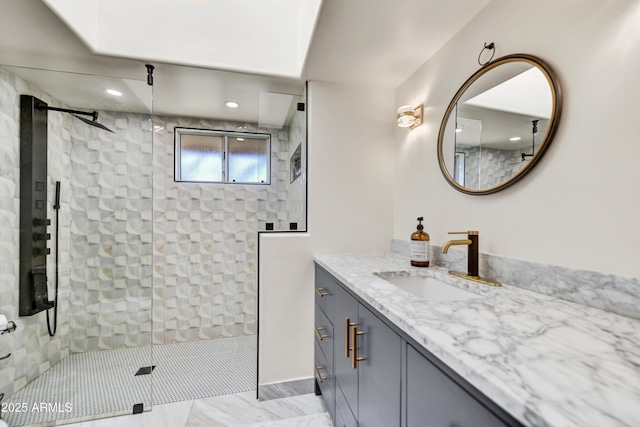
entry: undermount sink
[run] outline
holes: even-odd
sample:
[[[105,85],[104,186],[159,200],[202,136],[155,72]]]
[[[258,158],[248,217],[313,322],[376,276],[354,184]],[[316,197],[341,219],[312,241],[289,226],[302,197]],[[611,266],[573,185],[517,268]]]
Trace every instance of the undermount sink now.
[[[400,277],[382,277],[387,281],[408,292],[420,298],[435,302],[446,301],[465,300],[478,298],[482,298],[483,296],[446,283],[432,277],[418,276],[404,276]]]

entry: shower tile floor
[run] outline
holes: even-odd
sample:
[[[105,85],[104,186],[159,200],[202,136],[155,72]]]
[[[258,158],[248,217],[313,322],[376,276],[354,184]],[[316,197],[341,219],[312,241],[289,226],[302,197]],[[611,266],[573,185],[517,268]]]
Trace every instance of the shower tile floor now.
[[[147,410],[151,403],[159,405],[255,390],[256,384],[256,336],[244,336],[171,344],[119,349],[73,354],[67,357],[10,398],[4,403],[25,404],[27,410],[23,412],[3,412],[4,420],[12,427],[28,425],[47,425],[93,418],[96,413],[105,416],[132,414],[134,404],[142,403]],[[150,375],[135,375],[139,368],[151,366],[156,366]],[[49,404],[40,410],[34,409],[34,404],[38,405]]]

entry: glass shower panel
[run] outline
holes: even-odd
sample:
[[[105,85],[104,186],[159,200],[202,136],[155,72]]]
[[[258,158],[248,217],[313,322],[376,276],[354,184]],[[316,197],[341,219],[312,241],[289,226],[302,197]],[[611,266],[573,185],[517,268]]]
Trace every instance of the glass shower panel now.
[[[305,86],[299,94],[292,99],[294,107],[285,128],[288,144],[286,148],[286,163],[285,170],[289,171],[285,182],[286,196],[286,203],[282,204],[284,212],[280,211],[280,216],[286,218],[286,223],[280,223],[280,230],[306,230],[307,210],[307,145],[306,88]]]
[[[28,411],[2,414],[12,426],[69,422],[150,410],[152,405],[151,373],[153,369],[152,346],[152,145],[152,87],[147,85],[145,69],[140,70],[141,80],[133,80],[31,69],[0,65],[0,90],[7,92],[2,99],[13,99],[13,109],[20,111],[20,94],[35,97],[49,107],[47,111],[47,212],[50,253],[47,257],[48,294],[55,307],[49,310],[50,324],[56,326],[53,338],[47,331],[47,314],[43,312],[18,318],[17,322],[24,335],[14,343],[14,354],[24,356],[10,359],[13,374],[10,385],[0,384],[5,394],[4,402],[26,402]],[[20,126],[21,117],[11,117],[0,125]],[[55,209],[55,196],[59,181],[60,201]],[[109,95],[105,89],[117,90],[121,96]],[[18,146],[22,137],[6,142]],[[13,174],[6,177],[4,169],[2,179],[19,179]],[[22,166],[16,158],[14,164]]]

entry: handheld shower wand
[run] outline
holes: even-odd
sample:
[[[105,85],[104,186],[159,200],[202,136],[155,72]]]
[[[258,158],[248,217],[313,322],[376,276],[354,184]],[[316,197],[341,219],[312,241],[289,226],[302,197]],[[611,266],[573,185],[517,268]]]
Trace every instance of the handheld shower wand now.
[[[61,185],[61,181],[56,181],[56,186],[54,203],[53,207],[56,213],[55,230],[55,296],[53,310],[54,308],[53,321],[53,329],[51,326],[49,315],[49,309],[46,310],[48,332],[51,337],[55,336],[57,328],[58,299],[59,281],[59,275],[58,271],[59,265],[59,220],[60,198],[61,193],[60,189]]]

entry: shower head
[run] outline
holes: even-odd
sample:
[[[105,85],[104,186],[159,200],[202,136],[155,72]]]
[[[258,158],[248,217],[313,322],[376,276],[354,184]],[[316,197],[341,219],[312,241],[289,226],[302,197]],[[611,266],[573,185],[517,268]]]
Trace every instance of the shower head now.
[[[97,122],[98,115],[98,111],[88,112],[59,108],[47,106],[40,106],[37,108],[42,109],[70,113],[75,117],[90,125],[110,132],[116,133],[105,126]],[[91,120],[81,117],[80,115],[90,116],[94,119]]]
[[[116,133],[95,120],[90,120],[80,116],[76,114],[71,114],[75,117],[92,126],[108,131],[112,133]],[[95,113],[96,120],[97,118],[97,112],[93,112]]]

